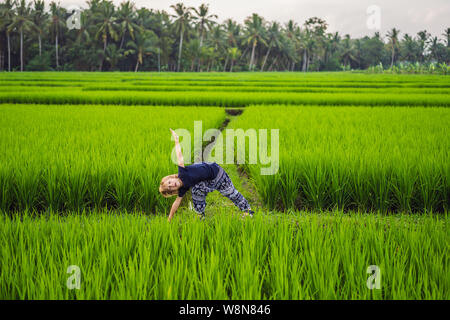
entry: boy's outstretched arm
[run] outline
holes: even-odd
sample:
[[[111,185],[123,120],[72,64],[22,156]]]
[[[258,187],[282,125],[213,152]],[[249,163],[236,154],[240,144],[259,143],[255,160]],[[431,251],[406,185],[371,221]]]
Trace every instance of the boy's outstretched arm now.
[[[175,145],[176,153],[178,161],[178,165],[181,167],[184,167],[184,162],[183,155],[181,151],[181,147],[180,147],[178,135],[176,134],[174,130],[170,129],[170,130],[175,141]]]
[[[180,205],[183,198],[178,196],[175,200],[173,204],[172,205],[168,219],[169,223],[170,222],[174,215]]]

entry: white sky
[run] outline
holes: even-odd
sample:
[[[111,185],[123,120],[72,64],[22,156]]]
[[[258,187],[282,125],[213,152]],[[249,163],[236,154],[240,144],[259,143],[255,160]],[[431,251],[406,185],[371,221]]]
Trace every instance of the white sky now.
[[[380,31],[383,37],[390,28],[395,27],[401,31],[401,35],[408,33],[414,36],[417,32],[425,29],[433,35],[443,38],[442,34],[446,28],[450,27],[450,0],[430,0],[424,1],[412,0],[274,0],[147,0],[134,0],[135,6],[157,9],[163,9],[171,13],[170,5],[181,1],[187,6],[197,7],[202,3],[209,3],[211,12],[219,16],[218,22],[223,22],[226,18],[231,18],[242,24],[245,18],[253,13],[257,13],[269,20],[274,20],[284,23],[291,19],[302,25],[308,17],[319,16],[327,21],[331,32],[338,31],[342,34],[349,34],[353,37],[360,37],[366,35],[372,35],[376,30],[367,28],[367,20],[375,21],[376,15],[369,16],[367,11],[370,6],[378,6],[380,14]],[[76,4],[86,7],[86,0],[60,0],[61,6],[66,7]],[[117,6],[124,0],[112,0]]]

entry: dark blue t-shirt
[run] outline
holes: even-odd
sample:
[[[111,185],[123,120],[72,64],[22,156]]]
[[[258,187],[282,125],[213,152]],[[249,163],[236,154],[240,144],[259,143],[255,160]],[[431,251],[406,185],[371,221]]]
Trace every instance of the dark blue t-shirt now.
[[[214,179],[217,175],[219,171],[219,167],[216,163],[204,162],[199,163],[195,163],[191,165],[184,167],[178,166],[178,177],[183,181],[183,186],[177,191],[180,198],[193,186],[201,181],[210,180]]]

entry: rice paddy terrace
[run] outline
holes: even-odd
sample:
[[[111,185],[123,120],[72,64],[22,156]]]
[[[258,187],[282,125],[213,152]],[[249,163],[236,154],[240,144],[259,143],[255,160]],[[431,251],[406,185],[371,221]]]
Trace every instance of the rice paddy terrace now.
[[[423,75],[373,75],[358,73],[207,73],[1,73],[0,78],[0,205],[1,216],[0,298],[7,299],[400,299],[448,299],[450,290],[448,260],[449,231],[447,214],[450,201],[450,93],[449,76]],[[184,128],[193,133],[195,121],[202,121],[202,134],[211,128],[232,129],[279,129],[278,172],[272,175],[260,175],[263,164],[224,165],[238,189],[248,198],[257,212],[253,220],[243,219],[229,201],[213,194],[207,198],[207,220],[199,221],[185,198],[183,207],[170,225],[165,218],[173,199],[165,199],[158,194],[159,179],[177,170],[170,157],[173,146],[168,128]],[[81,290],[68,290],[66,268],[77,264],[83,273]],[[367,283],[369,265],[378,265],[382,273],[381,289],[368,290]]]

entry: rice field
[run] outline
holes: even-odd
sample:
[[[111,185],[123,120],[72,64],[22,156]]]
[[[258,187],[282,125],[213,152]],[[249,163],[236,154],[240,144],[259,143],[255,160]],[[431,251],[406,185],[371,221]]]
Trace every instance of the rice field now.
[[[418,107],[412,108],[382,107],[365,108],[357,107],[321,107],[307,106],[303,107],[275,105],[277,106],[251,106],[229,127],[245,129],[256,128],[279,129],[280,141],[280,169],[277,175],[259,175],[261,164],[247,164],[246,169],[256,181],[257,190],[269,208],[276,209],[363,210],[387,212],[447,212],[450,204],[450,136],[448,132],[450,121],[450,113],[448,108],[430,108]]]
[[[0,299],[402,299],[450,299],[448,266],[449,230],[447,215],[450,199],[449,125],[450,121],[450,83],[447,76],[340,73],[202,73],[0,73]],[[276,175],[260,175],[261,164],[224,165],[236,186],[249,200],[256,213],[253,219],[243,219],[231,202],[214,193],[207,197],[206,219],[201,222],[189,207],[189,194],[171,224],[166,221],[172,200],[159,196],[158,188],[161,177],[177,172],[170,156],[173,146],[168,128],[194,130],[194,121],[202,121],[202,134],[211,128],[238,129],[279,129],[279,169]],[[69,266],[77,266],[82,274],[79,290],[67,287]],[[381,271],[380,289],[369,289],[367,268],[374,265]],[[226,112],[230,107],[244,111],[233,116]],[[193,160],[193,154],[183,150],[185,158]]]
[[[6,211],[30,209],[40,211],[51,209],[57,211],[109,208],[132,210],[143,210],[150,213],[166,209],[170,202],[157,194],[161,176],[175,173],[176,169],[171,160],[173,142],[167,138],[168,127],[183,127],[193,132],[194,120],[203,120],[203,129],[216,128],[224,121],[226,114],[221,108],[209,108],[200,110],[195,107],[176,108],[156,107],[129,107],[85,105],[68,106],[54,105],[15,105],[5,104],[0,106],[0,147],[3,151],[0,155],[0,184],[1,188],[0,209]]]
[[[429,216],[414,217],[406,216],[391,217],[363,214],[349,216],[338,211],[324,214],[302,212],[294,215],[261,213],[250,220],[242,220],[236,215],[219,208],[214,215],[201,222],[193,215],[187,215],[168,224],[164,216],[150,217],[139,213],[105,212],[91,214],[43,215],[36,218],[27,213],[11,218],[1,217],[0,299],[212,299],[252,299],[377,299],[448,299],[450,287],[448,272],[448,224],[444,220]],[[380,269],[380,289],[369,290],[367,286],[367,267],[376,264]],[[68,266],[78,265],[80,272],[80,289],[68,290],[66,285],[72,273],[67,273]]]
[[[389,77],[385,75],[313,74],[306,76],[296,76],[277,73],[270,75],[261,75],[241,74],[237,76],[217,73],[209,75],[181,74],[153,74],[149,76],[124,75],[119,73],[108,75],[81,73],[58,75],[42,73],[42,77],[33,73],[22,75],[12,75],[5,79],[5,75],[0,75],[1,84],[0,99],[3,103],[64,104],[147,105],[243,107],[254,104],[270,105],[274,104],[352,106],[434,106],[449,107],[450,84],[445,77],[393,75]]]

